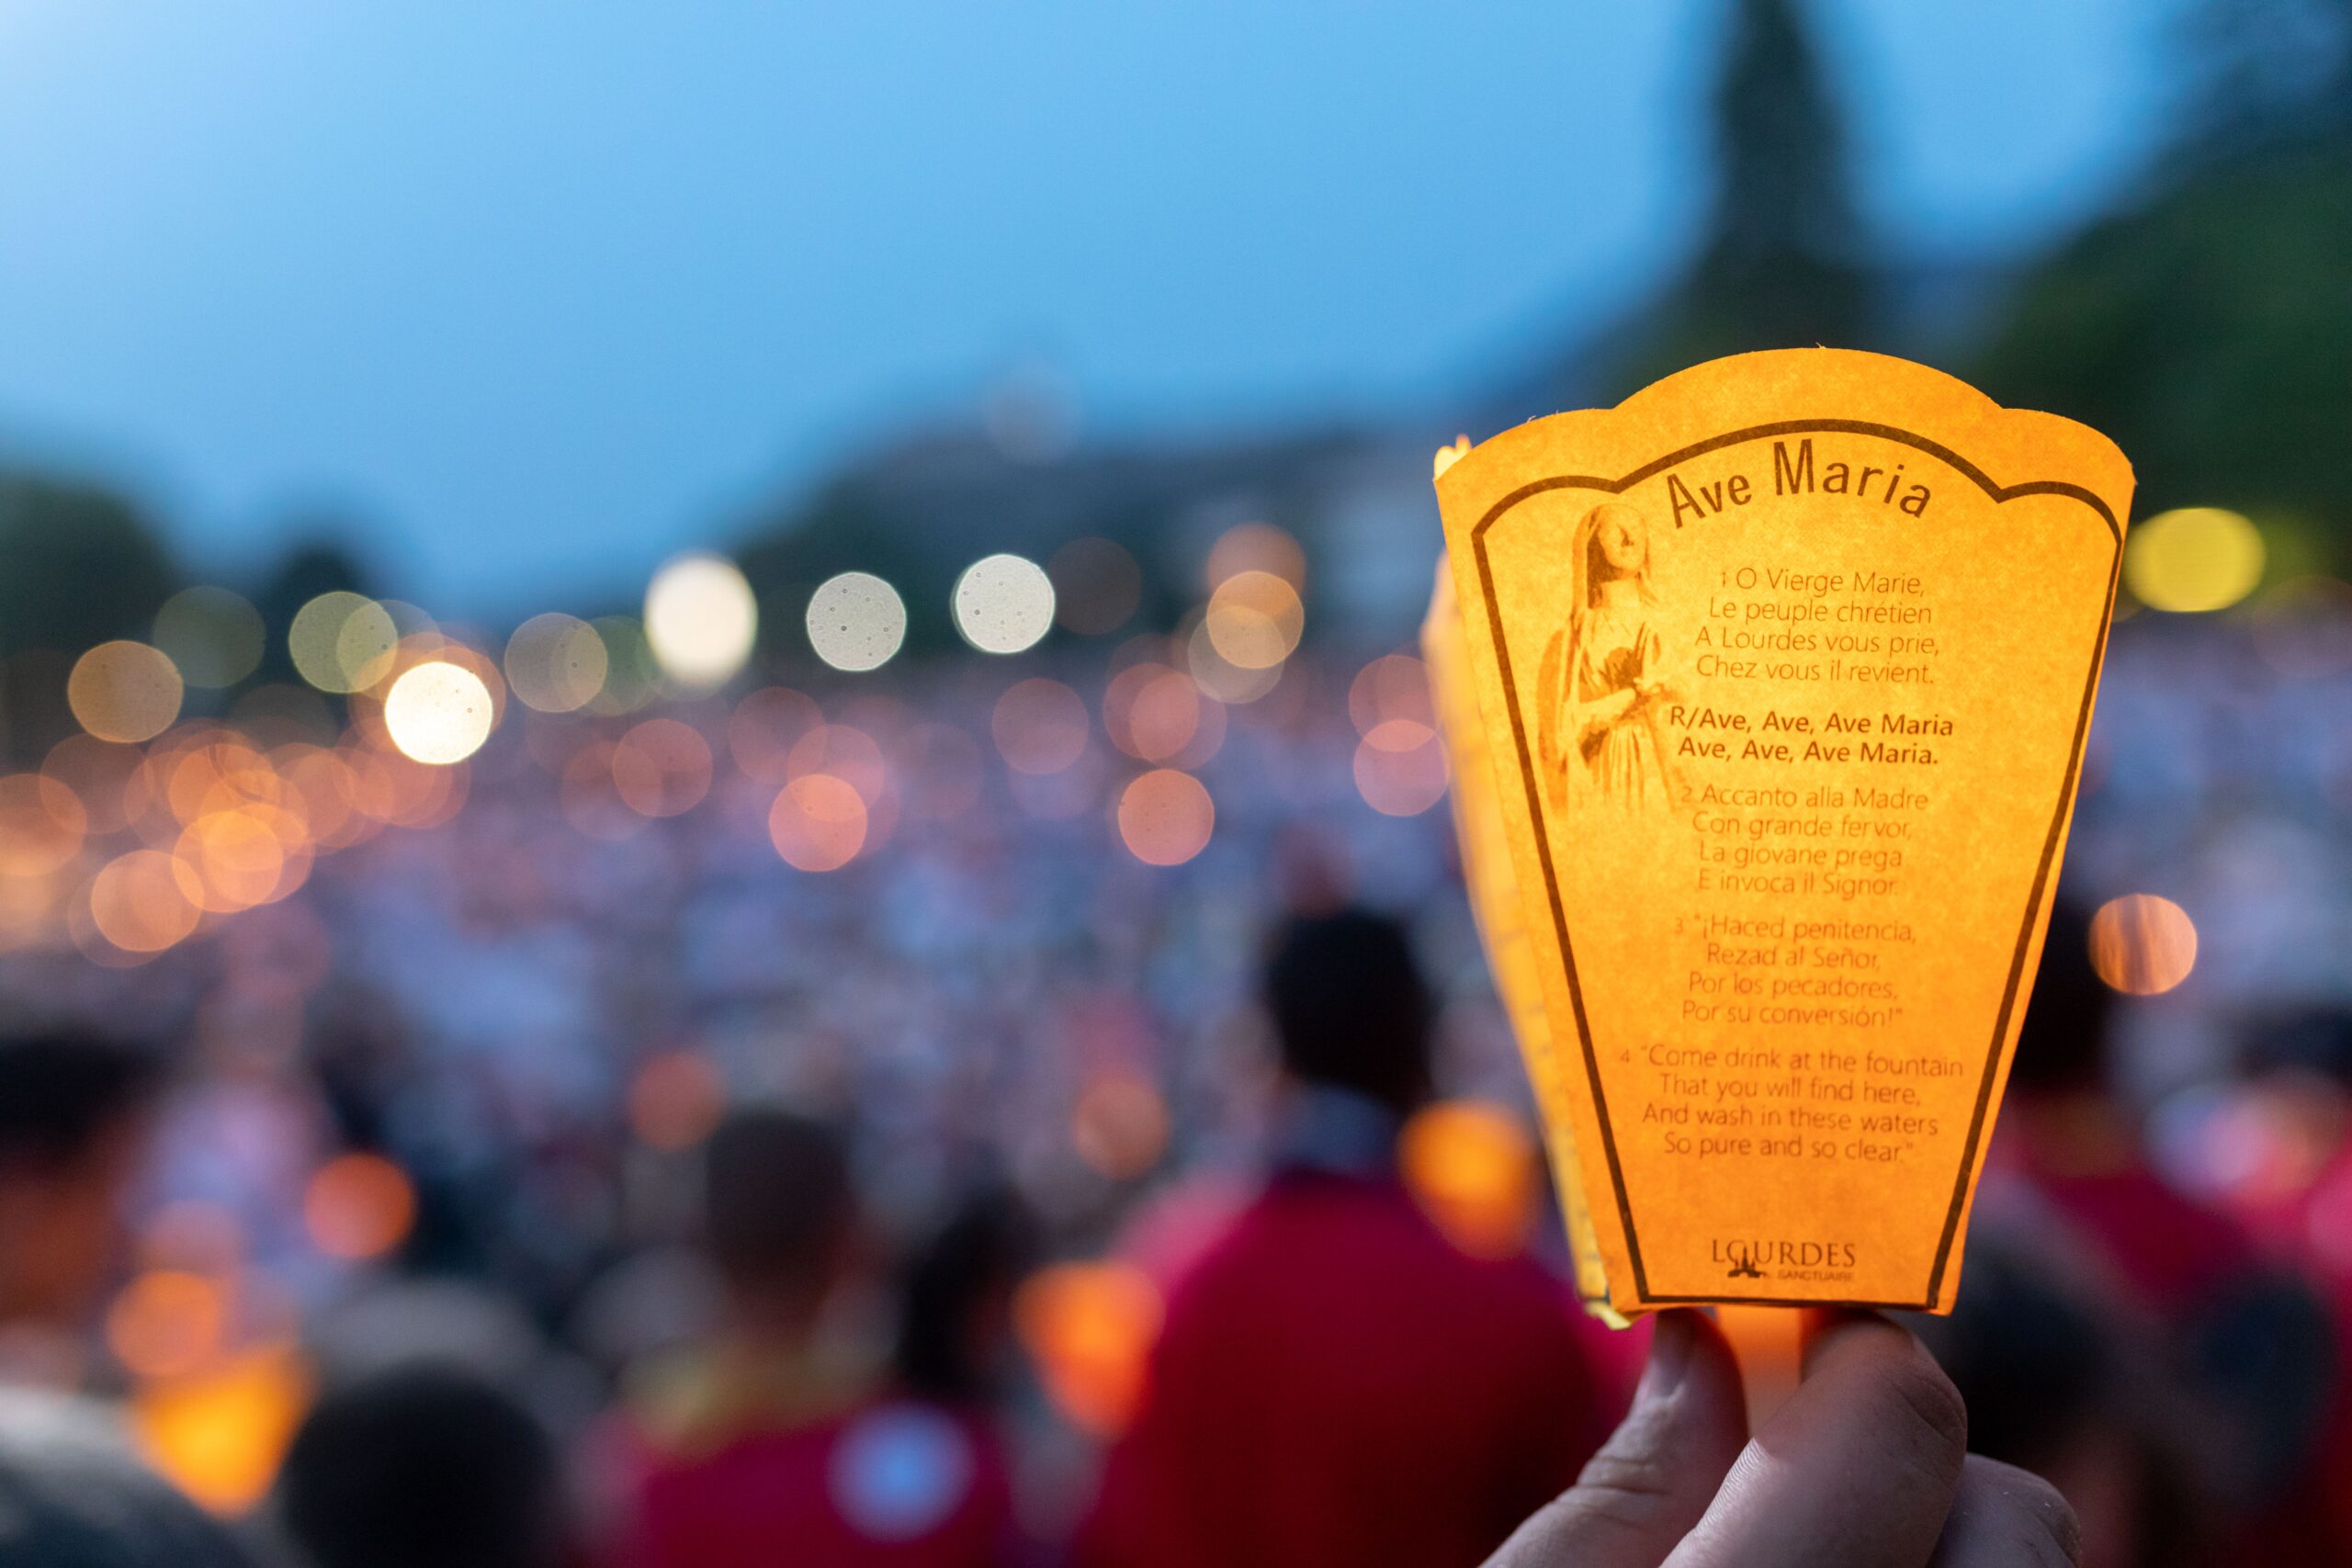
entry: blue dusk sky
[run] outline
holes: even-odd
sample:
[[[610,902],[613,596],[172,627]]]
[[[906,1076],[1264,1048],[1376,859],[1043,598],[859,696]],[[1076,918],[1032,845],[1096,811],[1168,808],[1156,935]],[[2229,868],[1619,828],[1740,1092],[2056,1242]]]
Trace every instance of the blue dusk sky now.
[[[1095,437],[1435,410],[1532,344],[1568,340],[1655,284],[1687,249],[1706,195],[1705,110],[1724,9],[1719,0],[1442,5],[1189,0],[873,0],[862,5],[623,0],[0,0],[0,457],[71,464],[122,481],[154,505],[193,570],[235,579],[268,558],[308,509],[343,512],[388,588],[445,613],[498,615],[619,587],[824,468],[831,455],[974,406],[987,387],[1023,367],[1048,367]],[[2126,0],[1819,0],[1813,8],[1847,103],[1870,211],[1898,254],[1922,259],[2013,256],[2062,234],[2130,186],[2170,113],[2169,6]]]

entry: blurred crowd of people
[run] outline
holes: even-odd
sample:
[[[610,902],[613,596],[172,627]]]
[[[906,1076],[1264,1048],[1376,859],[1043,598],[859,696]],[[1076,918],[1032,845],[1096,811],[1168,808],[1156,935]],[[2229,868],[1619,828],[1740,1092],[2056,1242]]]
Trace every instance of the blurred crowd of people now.
[[[1516,1057],[1460,893],[1444,807],[1392,817],[1366,804],[1347,664],[1307,649],[1258,702],[1235,705],[1200,774],[1216,804],[1206,845],[1172,866],[1132,855],[1113,816],[1114,760],[1099,743],[1045,785],[986,759],[991,689],[968,663],[897,671],[819,696],[893,769],[893,821],[833,872],[781,865],[765,829],[774,785],[721,777],[694,811],[587,831],[522,733],[477,757],[462,812],[324,861],[304,890],[133,971],[39,952],[0,959],[0,1530],[72,1546],[124,1531],[156,1560],[468,1564],[1476,1562],[1574,1475],[1626,1401],[1642,1341],[1578,1315],[1530,1135]],[[2064,891],[1951,1319],[1918,1325],[1968,1397],[1979,1449],[2052,1476],[2083,1516],[2089,1562],[2333,1562],[2352,1551],[2352,675],[2281,670],[2234,624],[2147,619],[2117,628]],[[2194,982],[2146,1000],[2120,996],[2091,970],[2086,910],[2130,892],[2161,892],[2195,918]]]

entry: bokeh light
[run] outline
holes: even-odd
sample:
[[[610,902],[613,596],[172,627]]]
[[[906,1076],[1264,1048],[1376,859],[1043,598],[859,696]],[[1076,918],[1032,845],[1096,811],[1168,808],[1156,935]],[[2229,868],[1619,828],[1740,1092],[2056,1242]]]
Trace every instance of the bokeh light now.
[[[2245,516],[2223,509],[2200,507],[2172,510],[2141,523],[2128,536],[2124,567],[2126,583],[2140,601],[2155,609],[2178,613],[2211,612],[2235,604],[2255,588],[2264,569],[2265,548],[2261,534]]]
[[[1007,765],[1022,774],[1039,775],[1057,773],[1072,765],[1085,750],[1091,728],[1085,704],[1071,688],[1057,682],[1040,678],[1023,681],[1009,688],[997,702],[991,716],[991,735]]]
[[[144,1456],[176,1486],[207,1508],[224,1516],[242,1515],[262,1500],[277,1473],[294,1430],[311,1403],[314,1382],[307,1362],[289,1344],[273,1344],[237,1353],[196,1376],[160,1381],[139,1389],[127,1411],[132,1434]]]
[[[241,595],[223,588],[197,585],[171,596],[158,611],[153,625],[153,642],[171,659],[187,685],[207,689],[228,688],[245,679],[258,667],[266,647],[266,628],[258,611]]]
[[[1193,626],[1183,644],[1184,667],[1202,689],[1224,704],[1238,705],[1253,703],[1267,695],[1278,684],[1285,662],[1280,660],[1260,669],[1236,665],[1217,651],[1204,617]]]
[[[288,630],[288,652],[298,673],[311,685],[326,693],[347,694],[372,687],[390,673],[401,634],[390,614],[380,604],[359,593],[339,591],[318,595],[299,609]]]
[[[137,1276],[117,1297],[107,1314],[106,1337],[109,1349],[126,1371],[141,1379],[186,1377],[202,1370],[221,1353],[228,1327],[229,1305],[225,1290],[219,1280],[184,1270],[159,1268]]]
[[[202,887],[194,872],[172,855],[151,848],[127,852],[106,863],[92,879],[88,893],[90,919],[100,936],[127,954],[149,954],[165,950],[192,934],[200,920]]]
[[[606,667],[603,687],[579,710],[598,716],[615,716],[635,712],[654,700],[661,693],[661,671],[643,627],[636,618],[625,615],[600,616],[590,623],[604,646]]]
[[[836,870],[854,860],[865,845],[869,819],[865,801],[849,783],[830,773],[811,773],[794,779],[779,792],[770,810],[768,825],[771,842],[785,862],[799,870],[820,873]]]
[[[1434,730],[1409,719],[1389,719],[1375,726],[1359,743],[1352,762],[1353,776],[1360,796],[1377,812],[1393,817],[1414,816],[1430,809],[1444,797],[1450,777],[1450,766],[1445,749]]]
[[[626,1100],[631,1132],[648,1147],[669,1153],[682,1152],[701,1144],[716,1127],[727,1104],[724,1082],[716,1064],[702,1051],[683,1049],[660,1052],[645,1060],[631,1079]]]
[[[1505,1258],[1523,1249],[1540,1211],[1542,1174],[1533,1141],[1518,1119],[1498,1106],[1478,1101],[1454,1100],[1426,1106],[1407,1122],[1398,1145],[1399,1171],[1408,1190],[1439,1228],[1463,1250],[1481,1258]]]
[[[1103,636],[1128,623],[1141,604],[1142,574],[1139,567],[1127,549],[1109,539],[1089,536],[1067,542],[1051,556],[1046,567],[1056,596],[1056,619],[1065,629],[1080,636]]]
[[[492,695],[480,675],[452,661],[435,659],[416,665],[400,675],[384,700],[383,721],[392,741],[402,754],[416,761],[437,766],[455,764],[472,755],[489,738],[494,716]]]
[[[101,740],[129,743],[148,740],[169,728],[179,714],[186,691],[179,672],[163,650],[140,642],[120,640],[99,644],[86,652],[74,664],[68,682],[68,702],[74,717],[87,733]]]
[[[818,726],[799,738],[786,759],[787,780],[821,773],[849,784],[870,809],[885,797],[889,788],[889,767],[876,741],[867,733],[847,723]]]
[[[1427,668],[1419,658],[1394,653],[1369,661],[1351,681],[1348,697],[1349,715],[1360,737],[1369,738],[1384,725],[1402,722],[1434,734],[1436,726],[1435,710]],[[1419,743],[1406,731],[1391,729],[1385,750],[1409,750]]]
[[[1129,1424],[1142,1397],[1149,1356],[1162,1324],[1163,1308],[1159,1290],[1143,1272],[1124,1264],[1070,1262],[1046,1268],[1023,1281],[1014,1300],[1014,1324],[1049,1399],[1071,1424],[1100,1438],[1114,1437]]]
[[[1215,806],[1205,787],[1189,774],[1170,769],[1158,769],[1133,779],[1121,794],[1116,808],[1116,824],[1122,842],[1140,862],[1168,867],[1184,863],[1198,855],[1210,840],[1215,826]]]
[[[67,737],[51,749],[41,765],[41,775],[70,791],[84,814],[87,832],[110,833],[125,828],[129,822],[132,782],[145,764],[145,753],[136,745],[102,741],[85,733]]]
[[[1188,675],[1169,670],[1154,675],[1136,692],[1126,716],[1128,735],[1134,754],[1143,761],[1155,763],[1168,762],[1184,751],[1200,731],[1204,709],[1215,704]]]
[[[958,632],[975,649],[992,654],[1014,654],[1034,647],[1053,627],[1055,613],[1055,589],[1045,569],[1017,555],[997,553],[976,562],[961,574],[952,592],[953,617]]]
[[[379,1154],[353,1151],[332,1158],[314,1171],[304,1194],[303,1213],[305,1227],[313,1246],[323,1255],[345,1261],[365,1261],[386,1256],[405,1240],[415,1224],[416,1198],[413,1183],[401,1167]]]
[[[504,661],[505,677],[516,698],[536,711],[554,714],[571,713],[592,702],[604,688],[610,662],[605,642],[593,626],[575,616],[553,612],[532,617],[519,626],[508,641]]]
[[[1170,1129],[1168,1110],[1162,1095],[1148,1079],[1127,1071],[1095,1074],[1080,1089],[1072,1111],[1072,1144],[1082,1159],[1100,1175],[1114,1180],[1132,1180],[1149,1173],[1167,1149]]]
[[[675,558],[657,571],[649,587],[644,608],[644,632],[660,665],[672,680],[687,688],[716,688],[733,677],[750,659],[757,635],[757,605],[752,588],[735,563],[713,554],[695,553]]]
[[[2132,894],[2109,900],[2094,914],[2089,935],[2089,957],[2098,976],[2111,987],[2129,994],[2145,996],[2167,992],[2185,981],[2195,965],[2199,937],[2192,919],[2179,905],[2156,895]]]
[[[1237,572],[1218,584],[1205,610],[1204,624],[1213,647],[1223,660],[1240,670],[1258,671],[1279,665],[1296,649],[1304,629],[1304,611],[1297,591],[1284,578],[1255,570]]]
[[[1296,539],[1283,529],[1264,522],[1244,523],[1226,531],[1212,547],[1204,565],[1204,586],[1213,592],[1235,576],[1254,572],[1272,575],[1296,592],[1303,591],[1306,583],[1306,558]]]
[[[853,571],[840,574],[821,583],[810,599],[805,622],[812,649],[826,664],[846,672],[861,672],[879,668],[897,653],[904,642],[907,622],[905,604],[891,584],[870,573]]]
[[[73,788],[44,773],[19,773],[0,777],[0,877],[42,877],[68,864],[79,854],[89,829],[89,816]]]
[[[698,731],[678,719],[658,717],[642,721],[629,729],[614,746],[611,765],[616,793],[630,808],[650,818],[678,816],[701,802],[710,786],[713,771],[712,750]]]
[[[788,760],[795,746],[811,730],[825,724],[823,711],[815,700],[794,689],[777,686],[749,693],[737,705],[728,722],[727,738],[729,753],[739,770],[747,777],[778,785],[789,777]]]

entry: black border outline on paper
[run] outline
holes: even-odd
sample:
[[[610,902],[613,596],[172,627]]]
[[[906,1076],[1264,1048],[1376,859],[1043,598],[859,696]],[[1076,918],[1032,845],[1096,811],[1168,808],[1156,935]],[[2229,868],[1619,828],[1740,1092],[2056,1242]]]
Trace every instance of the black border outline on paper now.
[[[1983,1070],[1957,1178],[1923,1301],[1850,1303],[1894,1310],[1932,1310],[1938,1301],[1990,1110],[1991,1090],[2020,986],[2038,913],[2045,903],[2052,867],[2077,786],[2086,735],[2111,626],[2122,530],[2108,503],[2085,487],[2053,479],[1999,487],[1980,468],[1941,444],[1898,427],[1848,419],[1790,420],[1744,428],[1686,446],[1613,480],[1588,476],[1559,476],[1525,484],[1498,501],[1473,528],[1471,536],[1532,823],[1615,1200],[1642,1306],[1733,1302],[1760,1305],[1811,1305],[1823,1299],[1728,1295],[1653,1295],[1648,1289],[1561,897],[1494,583],[1485,535],[1513,506],[1555,489],[1585,489],[1616,495],[1668,468],[1717,449],[1775,436],[1816,433],[1850,434],[1886,439],[1926,452],[1971,479],[1996,504],[2030,495],[2058,495],[2082,502],[2108,526],[2112,541],[2109,590],[2088,669],[2067,766],[2029,897]]]

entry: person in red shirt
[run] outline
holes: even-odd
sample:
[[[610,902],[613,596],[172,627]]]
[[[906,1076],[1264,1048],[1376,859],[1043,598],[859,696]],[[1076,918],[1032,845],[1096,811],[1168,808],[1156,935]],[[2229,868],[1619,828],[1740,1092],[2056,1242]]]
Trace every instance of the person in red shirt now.
[[[1349,1568],[1471,1568],[1574,1479],[1615,1416],[1582,1346],[1570,1292],[1531,1259],[1476,1260],[1454,1247],[1421,1213],[1395,1175],[1395,1145],[1403,1120],[1428,1095],[1431,1003],[1402,929],[1386,919],[1353,911],[1295,920],[1282,935],[1264,984],[1288,1081],[1283,1136],[1268,1186],[1174,1291],[1137,1417],[1108,1455],[1098,1499],[1077,1544],[1083,1568],[1349,1564]]]
[[[916,1396],[894,1384],[876,1358],[838,1329],[831,1307],[857,1273],[858,1210],[842,1139],[830,1126],[779,1109],[735,1112],[707,1144],[705,1174],[706,1237],[724,1283],[726,1322],[710,1341],[649,1369],[634,1380],[621,1440],[630,1500],[620,1560],[626,1568],[741,1568],[750,1563],[792,1563],[797,1568],[988,1568],[1002,1561],[1012,1536],[1009,1464],[981,1410]]]

